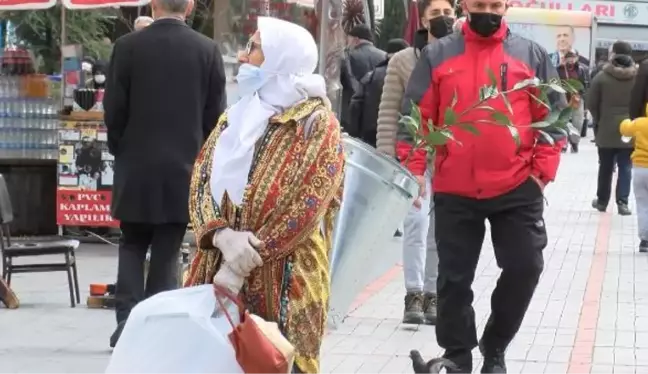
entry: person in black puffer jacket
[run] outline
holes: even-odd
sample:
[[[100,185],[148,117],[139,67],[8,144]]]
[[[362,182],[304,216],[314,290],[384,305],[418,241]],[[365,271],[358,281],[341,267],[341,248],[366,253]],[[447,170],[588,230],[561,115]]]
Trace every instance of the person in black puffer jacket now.
[[[345,131],[349,133],[354,130],[349,128],[352,124],[349,118],[349,107],[351,99],[360,86],[360,81],[366,74],[374,69],[377,65],[385,60],[386,56],[386,52],[374,46],[373,41],[373,34],[371,30],[367,25],[362,24],[354,27],[347,34],[347,45],[341,65],[340,74],[340,80],[342,87],[342,97],[340,122]]]
[[[348,131],[349,135],[360,139],[375,148],[376,142],[378,112],[389,60],[392,55],[408,47],[408,43],[402,39],[392,39],[388,42],[387,51],[387,58],[376,66],[373,70],[369,72],[360,80],[358,88],[352,98],[349,107],[349,122]]]

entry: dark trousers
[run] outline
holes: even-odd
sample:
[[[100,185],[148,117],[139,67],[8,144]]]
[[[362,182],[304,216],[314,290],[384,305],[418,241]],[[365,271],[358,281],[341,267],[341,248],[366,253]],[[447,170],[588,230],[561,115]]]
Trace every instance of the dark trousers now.
[[[156,225],[152,224],[122,222],[120,226],[122,233],[120,238],[117,281],[116,286],[116,315],[117,323],[125,321],[133,307],[139,302],[148,297],[160,292],[175,289],[178,285],[178,265],[179,253],[186,230],[187,224],[179,224],[173,223]],[[145,281],[144,266],[147,251],[150,246],[151,254],[148,275]]]
[[[617,166],[618,172],[615,196],[615,200],[617,204],[628,204],[632,178],[632,171],[631,154],[633,150],[630,148],[598,148],[599,163],[598,178],[597,195],[598,203],[604,206],[608,205],[611,195],[611,189],[615,162]]]
[[[547,237],[543,218],[544,200],[542,192],[536,182],[530,178],[511,192],[494,198],[482,200],[441,193],[434,194],[436,239],[439,259],[437,290],[438,298],[436,332],[438,344],[446,350],[446,358],[456,357],[460,364],[478,344],[474,311],[472,304],[474,295],[471,288],[485,235],[485,221],[489,219],[496,260],[502,271],[491,297],[491,313],[482,340],[487,350],[505,349],[517,333],[533,295],[544,265],[543,250],[547,244]],[[464,363],[471,366],[471,360]]]

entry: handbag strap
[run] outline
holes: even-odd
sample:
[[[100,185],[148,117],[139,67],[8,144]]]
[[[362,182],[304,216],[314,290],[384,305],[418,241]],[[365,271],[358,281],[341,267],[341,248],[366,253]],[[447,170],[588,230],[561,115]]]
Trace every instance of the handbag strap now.
[[[239,310],[240,316],[240,320],[242,323],[245,310],[245,308],[239,297],[234,294],[227,288],[213,283],[214,293],[217,301],[219,305],[233,329],[237,328],[236,327],[226,306],[225,306],[221,296],[223,296],[228,299],[235,303]]]

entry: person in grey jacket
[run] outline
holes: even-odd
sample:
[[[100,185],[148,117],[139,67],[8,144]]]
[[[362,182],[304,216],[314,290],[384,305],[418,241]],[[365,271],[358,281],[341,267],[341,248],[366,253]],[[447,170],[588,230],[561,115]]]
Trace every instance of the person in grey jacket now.
[[[592,203],[593,208],[605,212],[611,196],[611,187],[615,162],[618,168],[618,175],[615,198],[619,215],[630,215],[631,211],[628,207],[628,201],[631,185],[631,161],[630,157],[633,149],[633,143],[623,141],[619,129],[620,122],[629,117],[629,105],[631,94],[637,73],[637,67],[631,56],[632,48],[628,42],[618,41],[613,45],[609,60],[603,67],[601,72],[595,76],[591,84],[586,102],[597,127],[595,133],[595,141],[598,148],[599,162],[597,197]]]
[[[369,72],[375,69],[377,65],[384,61],[388,57],[386,52],[374,46],[373,41],[373,34],[370,28],[363,23],[352,28],[347,34],[347,48],[345,51],[345,57],[341,64],[340,79],[343,88],[342,99],[341,124],[345,130],[350,126],[349,107],[351,99],[354,94],[358,89],[360,84],[360,80]]]

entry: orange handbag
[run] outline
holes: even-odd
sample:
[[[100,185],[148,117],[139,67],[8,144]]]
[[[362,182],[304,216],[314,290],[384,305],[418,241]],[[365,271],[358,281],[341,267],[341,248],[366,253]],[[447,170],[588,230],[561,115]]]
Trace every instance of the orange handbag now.
[[[218,304],[234,330],[228,336],[235,350],[237,362],[245,373],[251,374],[264,373],[291,373],[294,359],[294,349],[280,333],[276,324],[267,322],[259,317],[249,313],[238,296],[234,295],[228,288],[214,284],[214,291]],[[235,325],[224,303],[223,298],[229,299],[237,305],[240,315],[240,323]]]

